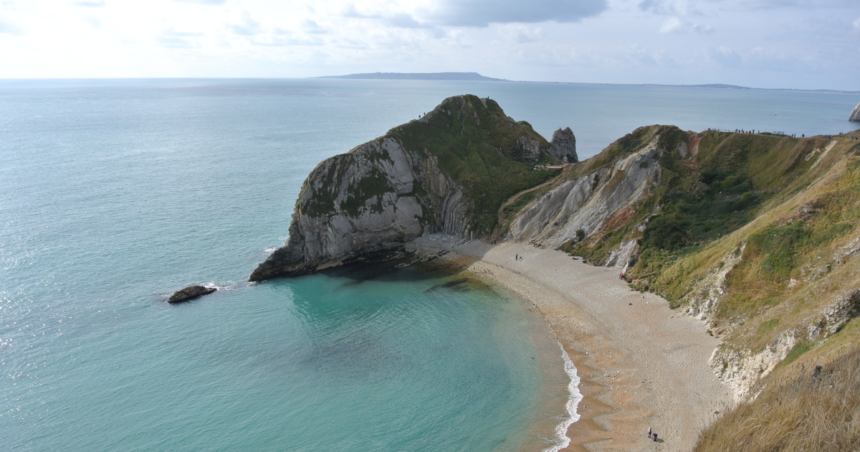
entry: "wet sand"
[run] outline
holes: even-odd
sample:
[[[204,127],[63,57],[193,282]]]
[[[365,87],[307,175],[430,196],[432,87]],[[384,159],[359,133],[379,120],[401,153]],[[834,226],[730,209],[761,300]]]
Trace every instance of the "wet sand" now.
[[[580,419],[569,427],[567,434],[571,439],[569,451],[690,451],[695,444],[699,431],[730,403],[732,398],[706,364],[719,341],[708,335],[704,323],[671,310],[667,301],[653,294],[644,294],[630,290],[627,284],[618,278],[618,269],[592,266],[573,259],[563,252],[541,249],[522,243],[507,242],[497,245],[489,245],[479,241],[459,242],[450,236],[429,235],[410,243],[409,247],[423,253],[435,254],[442,250],[450,251],[441,258],[505,289],[533,304],[543,315],[574,363],[581,381],[579,388],[583,398],[577,409]],[[650,426],[659,434],[657,442],[647,439],[645,434]],[[514,260],[517,253],[523,260]]]

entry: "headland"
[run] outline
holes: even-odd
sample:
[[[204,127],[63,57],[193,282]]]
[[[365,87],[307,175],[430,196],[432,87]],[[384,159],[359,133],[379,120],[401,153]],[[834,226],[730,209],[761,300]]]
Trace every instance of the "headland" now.
[[[848,135],[799,137],[748,130],[691,132],[667,125],[642,126],[609,145],[599,154],[580,163],[572,129],[559,129],[548,142],[525,121],[515,121],[493,100],[467,95],[449,98],[421,118],[391,129],[386,135],[321,163],[305,181],[291,220],[289,241],[252,272],[251,281],[311,273],[339,265],[397,259],[402,265],[439,258],[488,278],[539,308],[582,373],[580,419],[568,432],[575,446],[595,450],[722,450],[741,441],[772,451],[768,438],[791,437],[815,450],[815,440],[795,433],[807,428],[849,443],[860,438],[832,423],[803,417],[804,428],[764,435],[749,427],[738,410],[753,409],[760,400],[781,400],[793,386],[784,383],[811,368],[831,372],[846,353],[860,353],[860,234],[860,130]],[[783,425],[773,410],[760,409],[771,425]],[[649,426],[661,436],[658,441],[642,441]],[[821,411],[840,413],[838,403]]]

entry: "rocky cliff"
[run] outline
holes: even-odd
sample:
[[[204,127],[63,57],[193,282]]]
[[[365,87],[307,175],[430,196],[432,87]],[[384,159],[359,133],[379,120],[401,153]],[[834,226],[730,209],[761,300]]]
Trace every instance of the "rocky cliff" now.
[[[666,126],[642,127],[609,146],[602,153],[582,162],[519,209],[510,223],[507,238],[565,250],[599,265],[620,267],[635,288],[654,291],[668,299],[681,314],[693,316],[707,323],[712,334],[724,340],[711,359],[712,368],[740,400],[758,391],[760,381],[784,368],[806,352],[834,343],[851,344],[860,334],[860,258],[860,236],[855,225],[860,223],[860,149],[855,140],[860,132],[832,140],[822,137],[798,139],[782,136],[714,132],[693,133]]]
[[[548,151],[550,155],[565,163],[575,163],[580,161],[576,152],[576,141],[575,136],[571,129],[568,127],[566,128],[556,130],[553,134],[550,147]]]
[[[860,103],[858,103],[854,108],[851,113],[849,117],[849,121],[851,121],[860,122]]]
[[[495,227],[495,212],[504,201],[517,192],[545,181],[552,173],[536,168],[541,164],[556,163],[557,159],[549,153],[551,145],[524,121],[517,122],[506,116],[496,102],[471,96],[458,96],[447,99],[420,119],[394,128],[384,136],[320,163],[304,182],[289,227],[289,240],[254,271],[249,279],[256,281],[282,276],[305,274],[353,260],[369,253],[389,249],[428,232],[443,232],[455,235],[472,237],[485,235]],[[559,143],[556,148],[570,152],[569,142]],[[563,139],[573,137],[565,133]]]
[[[512,224],[508,238],[519,241],[540,242],[545,245],[556,248],[576,238],[577,231],[583,231],[586,237],[600,229],[607,219],[625,209],[649,193],[650,189],[660,183],[661,170],[658,161],[662,152],[653,141],[643,149],[621,159],[610,166],[606,166],[588,174],[563,182],[525,208]]]

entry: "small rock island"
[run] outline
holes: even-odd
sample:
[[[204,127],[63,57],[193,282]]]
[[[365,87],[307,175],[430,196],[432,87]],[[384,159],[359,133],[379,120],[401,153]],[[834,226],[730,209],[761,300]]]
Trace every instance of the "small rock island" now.
[[[175,292],[169,299],[167,303],[176,304],[186,302],[217,291],[217,289],[198,285],[193,285]]]
[[[849,117],[849,121],[860,122],[860,103],[858,103],[854,108],[851,113]]]

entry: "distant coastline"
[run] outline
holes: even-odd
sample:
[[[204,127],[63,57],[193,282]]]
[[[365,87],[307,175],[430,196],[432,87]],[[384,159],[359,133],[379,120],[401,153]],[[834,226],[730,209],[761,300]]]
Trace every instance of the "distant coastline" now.
[[[317,78],[352,79],[369,80],[426,80],[449,81],[495,81],[508,82],[509,80],[487,77],[475,72],[450,72],[428,73],[395,73],[377,72],[375,73],[362,73],[334,76],[322,76]]]
[[[443,81],[483,81],[531,83],[568,84],[599,85],[633,86],[676,87],[737,90],[747,90],[752,91],[756,90],[775,91],[806,92],[841,94],[860,94],[860,91],[821,89],[771,88],[748,87],[737,85],[716,83],[708,84],[656,84],[652,83],[636,84],[613,83],[577,82],[513,80],[487,77],[475,72],[455,72],[421,73],[374,72],[376,73],[358,73],[354,74],[321,76],[312,78],[332,79],[379,80],[420,80]]]

